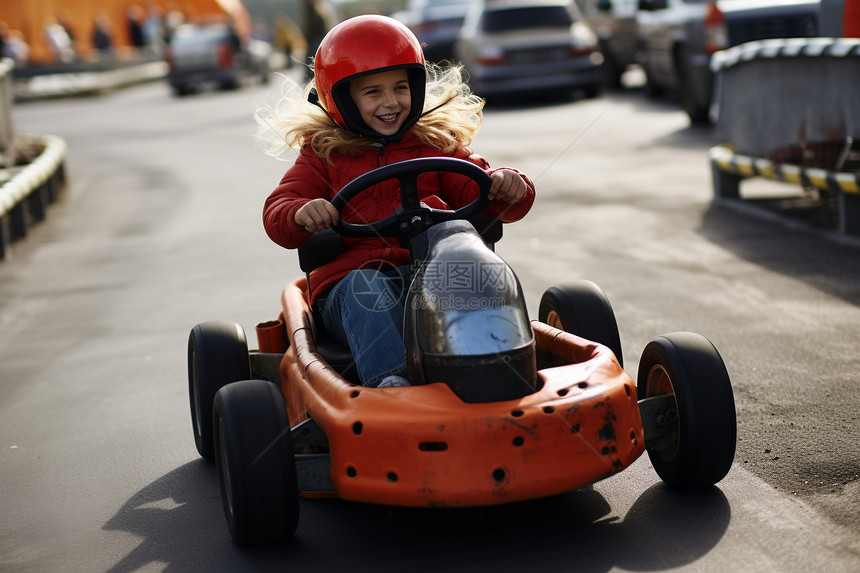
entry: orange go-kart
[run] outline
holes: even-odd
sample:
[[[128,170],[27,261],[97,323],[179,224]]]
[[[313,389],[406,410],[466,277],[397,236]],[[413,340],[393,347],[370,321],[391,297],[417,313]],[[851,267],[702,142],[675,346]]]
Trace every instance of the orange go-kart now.
[[[435,158],[414,160],[380,168],[349,183],[332,201],[340,209],[365,188],[390,179],[399,180],[403,204],[392,216],[365,226],[346,223],[316,234],[298,253],[305,273],[328,261],[342,249],[340,236],[393,235],[412,250],[414,267],[406,298],[404,332],[410,387],[365,388],[358,382],[350,353],[326,333],[308,302],[307,278],[296,279],[283,288],[280,319],[256,325],[259,350],[250,352],[241,326],[226,322],[205,322],[194,327],[189,338],[189,388],[195,443],[202,457],[216,460],[227,524],[236,543],[255,545],[276,543],[291,538],[298,525],[299,497],[336,496],[346,500],[413,507],[461,507],[508,503],[554,495],[587,485],[622,471],[647,450],[655,470],[667,484],[686,488],[707,487],[722,479],[731,467],[736,443],[736,417],[731,382],[719,353],[707,339],[694,333],[675,333],[656,338],[645,347],[639,363],[638,384],[622,369],[621,345],[613,311],[601,288],[585,280],[547,289],[539,303],[539,320],[530,320],[516,275],[491,248],[501,235],[501,223],[474,222],[487,205],[490,180],[484,171],[465,161]],[[482,189],[480,199],[456,211],[429,209],[418,200],[417,177],[426,172],[456,172],[473,178]]]

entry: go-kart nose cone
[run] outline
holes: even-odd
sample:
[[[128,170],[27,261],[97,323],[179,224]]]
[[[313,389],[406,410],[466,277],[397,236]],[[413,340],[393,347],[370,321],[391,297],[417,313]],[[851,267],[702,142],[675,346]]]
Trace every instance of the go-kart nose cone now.
[[[428,383],[444,381],[464,400],[477,402],[510,399],[532,393],[536,384],[534,339],[523,295],[518,280],[508,265],[484,244],[471,224],[461,221],[453,221],[432,228],[428,233],[430,246],[427,258],[416,274],[407,298],[406,327],[407,356],[411,377]]]
[[[418,294],[412,299],[410,310],[414,312],[419,326],[417,333],[422,352],[449,356],[499,353],[519,348],[531,342],[533,335],[528,321],[521,311],[519,286],[509,267],[489,250],[480,259],[464,262],[453,256],[434,260],[427,264],[416,289]]]

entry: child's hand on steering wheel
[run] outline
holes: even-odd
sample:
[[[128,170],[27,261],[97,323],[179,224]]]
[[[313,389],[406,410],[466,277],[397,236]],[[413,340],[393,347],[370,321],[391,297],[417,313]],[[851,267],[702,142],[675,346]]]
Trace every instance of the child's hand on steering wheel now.
[[[317,198],[309,201],[296,211],[294,218],[296,223],[305,228],[305,230],[311,233],[325,229],[339,222],[339,215],[337,209],[327,199]]]
[[[499,169],[491,174],[492,184],[488,193],[491,200],[499,200],[509,204],[517,202],[525,196],[527,189],[526,183],[520,175],[513,171],[505,169]]]

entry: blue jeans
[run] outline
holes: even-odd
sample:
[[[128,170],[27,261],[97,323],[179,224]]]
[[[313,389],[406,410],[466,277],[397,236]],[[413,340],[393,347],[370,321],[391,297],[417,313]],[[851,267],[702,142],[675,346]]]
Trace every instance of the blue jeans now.
[[[406,371],[405,349],[403,340],[404,300],[409,278],[409,264],[383,271],[368,269],[354,270],[335,285],[325,298],[321,298],[318,302],[325,326],[332,335],[351,350],[362,386],[375,387],[388,375],[404,375]]]

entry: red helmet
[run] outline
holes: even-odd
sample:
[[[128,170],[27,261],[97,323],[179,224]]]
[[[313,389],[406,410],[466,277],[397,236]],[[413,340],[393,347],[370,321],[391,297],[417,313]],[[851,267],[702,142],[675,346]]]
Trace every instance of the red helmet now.
[[[425,60],[421,46],[414,34],[403,24],[389,17],[374,15],[363,15],[348,19],[332,28],[323,39],[316,53],[314,64],[316,90],[322,106],[335,122],[355,133],[387,141],[399,141],[403,134],[417,121],[423,110],[426,77]],[[411,110],[398,133],[392,136],[383,136],[366,125],[349,93],[349,81],[361,76],[395,69],[407,69],[412,101]]]

